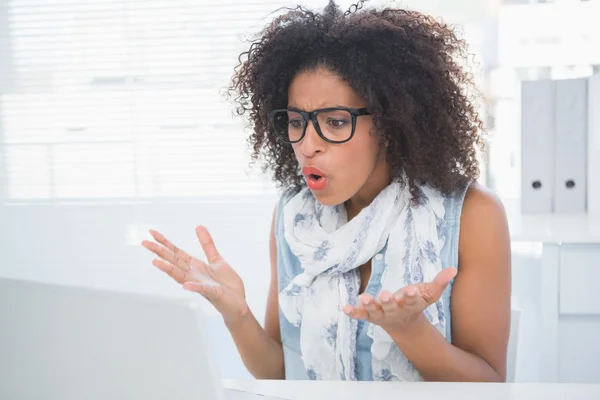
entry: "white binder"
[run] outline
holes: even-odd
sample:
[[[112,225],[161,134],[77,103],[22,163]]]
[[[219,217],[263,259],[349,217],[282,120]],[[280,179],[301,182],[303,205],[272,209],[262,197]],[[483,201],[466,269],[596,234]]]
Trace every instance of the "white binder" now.
[[[554,157],[554,82],[550,80],[538,80],[536,81],[523,81],[521,85],[521,165],[522,169],[521,178],[521,210],[523,214],[549,213],[553,211]]]
[[[587,171],[588,181],[588,190],[587,201],[588,213],[593,216],[600,217],[600,74],[592,75],[588,80],[588,167]]]
[[[587,123],[587,78],[555,80],[555,124],[554,191],[554,213],[586,213],[587,191]]]

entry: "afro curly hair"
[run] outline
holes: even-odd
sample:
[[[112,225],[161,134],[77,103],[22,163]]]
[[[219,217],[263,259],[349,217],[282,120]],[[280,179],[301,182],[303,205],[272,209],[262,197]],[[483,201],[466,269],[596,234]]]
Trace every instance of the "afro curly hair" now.
[[[304,183],[292,146],[279,140],[270,123],[268,114],[270,110],[287,107],[289,84],[298,73],[323,67],[338,75],[361,96],[373,118],[373,133],[387,148],[386,159],[395,178],[405,175],[415,202],[420,196],[419,184],[426,184],[446,195],[454,193],[479,176],[477,145],[483,148],[483,128],[473,101],[477,94],[471,73],[464,69],[468,54],[465,41],[458,38],[453,29],[431,17],[415,11],[387,8],[382,9],[364,8],[362,0],[344,12],[331,0],[321,13],[299,6],[277,16],[253,41],[248,51],[241,54],[229,90],[236,105],[236,114],[245,116],[252,131],[248,140],[252,150],[252,162],[261,161],[264,172],[270,172],[279,188],[300,188]]]

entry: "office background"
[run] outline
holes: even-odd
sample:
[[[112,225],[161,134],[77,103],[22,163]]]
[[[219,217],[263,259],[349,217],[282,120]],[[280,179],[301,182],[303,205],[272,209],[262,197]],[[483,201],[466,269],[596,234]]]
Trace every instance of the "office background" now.
[[[250,167],[242,119],[234,117],[233,106],[222,96],[240,53],[248,47],[243,40],[262,28],[277,8],[297,3],[278,0],[96,0],[0,0],[0,255],[0,276],[181,297],[190,296],[151,265],[152,256],[139,246],[149,227],[161,230],[180,247],[201,256],[193,228],[200,223],[209,227],[219,248],[244,279],[251,308],[262,320],[269,277],[268,232],[277,195],[269,179]],[[600,327],[600,309],[578,306],[579,301],[595,301],[585,293],[565,306],[573,311],[563,318],[547,316],[547,298],[560,297],[545,285],[556,285],[564,274],[572,277],[567,288],[598,275],[600,247],[586,213],[577,217],[588,232],[572,225],[573,236],[556,241],[541,219],[521,219],[523,161],[521,99],[521,81],[584,78],[600,73],[599,1],[404,0],[367,2],[375,5],[390,4],[428,12],[458,26],[474,55],[471,66],[484,96],[480,106],[489,135],[486,152],[482,156],[482,182],[496,191],[505,203],[515,230],[513,249],[514,304],[524,309],[517,373],[517,381],[600,381],[600,347],[594,338]],[[224,377],[247,377],[228,336],[209,305],[205,311],[214,316],[211,333]],[[589,267],[568,274],[552,260],[572,259],[579,265],[595,258]],[[600,181],[599,162],[590,156],[586,179]],[[552,369],[543,350],[555,344]],[[306,0],[299,2],[310,7],[323,7],[327,1]],[[600,154],[600,135],[596,135],[596,153]],[[575,246],[562,253],[565,240]],[[338,1],[344,9],[353,1]],[[543,275],[554,268],[558,276]]]

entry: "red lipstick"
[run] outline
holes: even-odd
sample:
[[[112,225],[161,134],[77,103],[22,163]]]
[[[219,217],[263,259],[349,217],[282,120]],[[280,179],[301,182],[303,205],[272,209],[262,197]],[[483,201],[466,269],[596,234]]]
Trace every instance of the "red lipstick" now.
[[[313,191],[318,191],[322,190],[326,187],[327,183],[327,178],[323,172],[317,168],[311,166],[307,166],[302,168],[302,173],[304,176],[307,184],[309,188]]]

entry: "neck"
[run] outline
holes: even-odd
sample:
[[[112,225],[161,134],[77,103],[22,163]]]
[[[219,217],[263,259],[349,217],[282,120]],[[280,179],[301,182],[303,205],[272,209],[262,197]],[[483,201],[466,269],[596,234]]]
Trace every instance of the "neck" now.
[[[378,163],[366,182],[356,194],[346,201],[345,205],[348,218],[350,220],[360,213],[361,210],[369,205],[381,191],[391,183],[391,174],[387,163],[381,162],[383,163]]]

